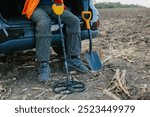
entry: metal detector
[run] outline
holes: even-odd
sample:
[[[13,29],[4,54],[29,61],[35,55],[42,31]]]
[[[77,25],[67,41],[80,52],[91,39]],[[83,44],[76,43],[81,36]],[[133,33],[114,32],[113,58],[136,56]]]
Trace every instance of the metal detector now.
[[[70,80],[71,75],[69,73],[68,68],[67,57],[65,48],[64,39],[63,33],[62,31],[61,22],[60,15],[63,13],[64,9],[64,5],[59,5],[53,4],[52,7],[52,9],[57,16],[58,14],[58,21],[61,37],[62,45],[64,57],[65,68],[66,72],[66,81],[62,82],[59,82],[54,85],[53,88],[52,88],[55,93],[60,94],[70,94],[74,92],[81,92],[85,90],[86,89],[84,84],[80,82],[72,80]]]

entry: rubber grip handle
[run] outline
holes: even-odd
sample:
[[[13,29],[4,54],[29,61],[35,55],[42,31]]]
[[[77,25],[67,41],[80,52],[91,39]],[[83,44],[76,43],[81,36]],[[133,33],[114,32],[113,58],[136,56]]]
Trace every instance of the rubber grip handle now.
[[[63,13],[64,9],[64,5],[63,4],[59,5],[53,4],[52,7],[53,12],[57,15],[61,15]]]
[[[90,23],[89,23],[91,19],[92,15],[91,11],[82,11],[81,15],[83,20],[84,20],[86,24],[86,28],[89,29],[90,29]],[[88,18],[85,17],[85,15],[88,15]]]

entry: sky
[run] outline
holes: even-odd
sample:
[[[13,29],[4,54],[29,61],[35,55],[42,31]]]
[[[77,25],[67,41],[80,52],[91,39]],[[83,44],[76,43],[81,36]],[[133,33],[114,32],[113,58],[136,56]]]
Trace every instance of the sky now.
[[[96,0],[96,2],[119,2],[123,4],[136,4],[148,7],[150,8],[150,0]]]

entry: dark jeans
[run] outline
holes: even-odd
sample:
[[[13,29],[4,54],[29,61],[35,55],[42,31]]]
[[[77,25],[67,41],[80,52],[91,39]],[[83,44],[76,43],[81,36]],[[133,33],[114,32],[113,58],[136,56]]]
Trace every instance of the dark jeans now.
[[[42,7],[38,6],[33,13],[31,19],[36,25],[36,31],[35,35],[36,41],[36,54],[39,62],[40,61],[49,61],[50,59],[50,54],[51,38],[52,35],[51,30],[51,19],[53,18],[57,20],[58,16],[53,13],[50,6],[46,7]],[[65,24],[66,24],[66,36],[65,42],[66,40],[66,46],[67,56],[77,55],[78,56],[80,54],[81,50],[81,40],[80,31],[81,33],[80,26],[80,22],[78,18],[70,12],[66,10],[65,10],[63,14],[61,16],[61,22]]]

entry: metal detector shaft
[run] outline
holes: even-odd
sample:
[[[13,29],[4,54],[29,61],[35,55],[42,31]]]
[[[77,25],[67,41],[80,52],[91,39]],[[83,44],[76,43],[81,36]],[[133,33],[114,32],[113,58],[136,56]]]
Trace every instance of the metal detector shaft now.
[[[58,17],[58,22],[60,23],[58,23],[60,31],[62,44],[63,52],[64,56],[65,66],[66,71],[67,79],[66,85],[68,85],[69,81],[69,74],[68,67],[67,58],[65,46],[64,42],[64,38],[62,30],[61,23],[60,14]]]
[[[65,47],[63,32],[62,30],[61,23],[60,15],[62,14],[64,10],[64,6],[63,5],[59,5],[53,4],[52,7],[53,10],[56,15],[58,15],[58,23],[60,31],[62,44],[63,49],[64,59],[66,73],[67,79],[66,77],[66,82],[57,83],[57,84],[53,86],[53,90],[55,93],[70,94],[74,92],[81,92],[85,90],[85,85],[83,83],[76,81],[70,80],[69,77],[70,74],[69,73],[68,67],[67,58]]]

